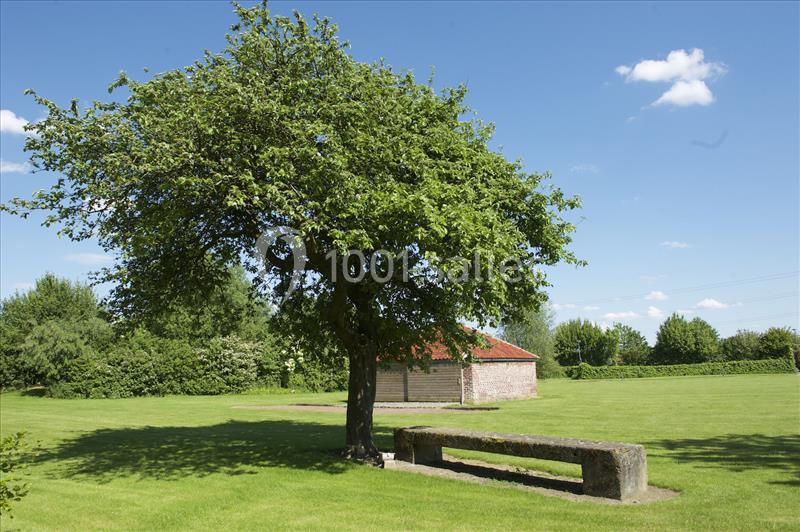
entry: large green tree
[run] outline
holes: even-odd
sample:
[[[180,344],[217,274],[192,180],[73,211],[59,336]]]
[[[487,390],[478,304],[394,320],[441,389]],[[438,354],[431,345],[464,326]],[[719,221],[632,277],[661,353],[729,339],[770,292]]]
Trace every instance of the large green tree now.
[[[757,354],[757,358],[774,358],[793,357],[795,351],[797,350],[800,339],[795,331],[788,327],[771,327],[760,336]]]
[[[523,348],[539,357],[537,361],[537,376],[541,378],[563,377],[564,371],[560,364],[555,360],[554,339],[554,324],[555,314],[551,307],[545,305],[538,309],[530,309],[520,320],[503,324],[500,336],[506,341]]]
[[[619,341],[616,359],[619,364],[630,365],[644,365],[648,363],[651,349],[645,337],[638,331],[631,326],[620,323],[616,323],[614,326]]]
[[[560,324],[555,329],[554,345],[556,357],[561,365],[576,365],[580,363],[588,363],[595,366],[607,365],[611,364],[617,352],[618,340],[617,332],[614,328],[604,329],[589,320],[574,319]]]
[[[663,322],[659,329],[651,359],[656,364],[674,364],[697,363],[719,360],[719,339],[717,331],[708,323],[700,318],[695,318],[688,322],[682,315],[673,314]]]
[[[113,340],[113,331],[107,320],[106,312],[99,304],[90,286],[60,278],[48,273],[36,281],[35,286],[29,291],[16,293],[0,301],[0,387],[55,383],[63,378],[68,362],[83,353],[106,348]]]
[[[743,330],[738,330],[736,334],[726,338],[720,341],[720,354],[724,360],[745,360],[758,358],[759,354],[759,342],[761,335],[755,331]]]
[[[544,302],[545,275],[535,266],[577,261],[567,248],[573,228],[559,213],[578,206],[578,200],[542,184],[546,175],[528,173],[489,146],[492,128],[469,117],[464,86],[439,92],[382,63],[366,64],[353,60],[328,19],[272,17],[264,5],[251,8],[235,7],[240,20],[232,29],[224,52],[212,53],[184,69],[166,72],[139,83],[122,74],[111,88],[126,88],[127,101],[98,102],[82,110],[76,100],[66,109],[36,94],[50,114],[34,126],[26,145],[34,166],[63,176],[55,186],[29,200],[15,200],[6,208],[22,215],[39,208],[52,211],[45,223],[61,223],[61,233],[78,240],[94,237],[120,258],[101,278],[116,283],[112,296],[115,310],[130,315],[169,305],[179,299],[200,298],[224,281],[228,268],[243,261],[253,272],[261,266],[247,259],[260,235],[272,227],[291,227],[307,254],[299,289],[281,305],[286,326],[302,334],[330,336],[349,354],[349,377],[346,444],[353,457],[377,457],[372,438],[372,412],[379,359],[424,364],[430,342],[441,341],[457,359],[481,338],[460,325],[465,318],[484,324],[515,316]],[[283,245],[267,251],[269,281],[261,285],[279,300],[291,285],[294,264]],[[482,259],[471,275],[439,276],[439,271],[461,272],[477,253]],[[398,257],[403,266],[389,271],[388,257]],[[507,260],[520,262],[519,271],[509,274]],[[380,275],[362,275],[371,262]]]

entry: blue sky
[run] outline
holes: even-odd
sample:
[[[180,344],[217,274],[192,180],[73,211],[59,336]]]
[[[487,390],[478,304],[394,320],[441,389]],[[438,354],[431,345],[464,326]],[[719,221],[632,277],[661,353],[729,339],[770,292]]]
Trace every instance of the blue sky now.
[[[550,295],[561,320],[579,316],[605,323],[624,321],[644,332],[652,342],[659,323],[673,310],[705,318],[725,336],[740,328],[763,329],[774,324],[798,327],[799,208],[798,3],[579,3],[306,3],[274,2],[271,9],[284,14],[296,9],[333,17],[358,60],[384,59],[398,69],[411,69],[424,79],[435,65],[437,87],[467,83],[469,102],[481,118],[497,124],[495,143],[510,158],[521,158],[529,171],[552,171],[556,185],[583,198],[573,250],[590,265],[580,269],[564,266],[552,269]],[[44,114],[22,90],[30,87],[65,106],[73,96],[85,101],[108,98],[106,88],[121,69],[142,80],[144,66],[158,72],[187,65],[208,49],[220,50],[234,14],[226,2],[111,3],[89,2],[1,2],[0,7],[0,77],[2,201],[47,187],[56,176],[25,173],[24,135],[17,133],[20,119],[35,121]],[[77,280],[109,260],[93,242],[73,243],[38,225],[40,216],[22,220],[2,215],[0,231],[0,292],[4,296],[26,287],[47,270]]]

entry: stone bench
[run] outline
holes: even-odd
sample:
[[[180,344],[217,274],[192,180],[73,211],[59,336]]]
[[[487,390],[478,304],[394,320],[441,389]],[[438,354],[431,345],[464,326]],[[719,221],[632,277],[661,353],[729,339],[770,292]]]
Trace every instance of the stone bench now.
[[[395,445],[395,459],[414,463],[431,464],[442,460],[442,447],[455,448],[573,463],[582,464],[583,492],[587,495],[624,500],[635,498],[647,490],[646,452],[643,446],[621,443],[601,442],[555,437],[497,433],[446,428],[421,427],[397,428],[394,433]]]

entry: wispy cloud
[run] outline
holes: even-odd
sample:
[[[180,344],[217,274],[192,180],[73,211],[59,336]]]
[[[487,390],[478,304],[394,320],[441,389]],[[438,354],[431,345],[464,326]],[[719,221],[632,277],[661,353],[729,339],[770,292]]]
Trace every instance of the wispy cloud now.
[[[597,165],[588,163],[576,163],[570,166],[570,171],[574,173],[599,173],[599,168]]]
[[[4,133],[25,135],[30,134],[23,127],[29,123],[29,121],[22,117],[18,116],[13,112],[3,108],[0,112],[0,133]]]
[[[624,312],[616,312],[607,313],[602,316],[604,319],[611,320],[620,320],[635,319],[641,317],[638,313],[631,311],[626,311]]]
[[[646,300],[657,301],[663,301],[669,299],[668,295],[661,291],[652,291],[644,297]]]
[[[725,309],[730,307],[730,305],[719,301],[715,299],[711,298],[706,298],[696,303],[695,307],[699,309],[715,309],[713,310],[721,309]]]
[[[722,75],[727,71],[727,67],[722,63],[705,61],[703,49],[694,48],[689,52],[683,49],[670,51],[665,60],[643,60],[633,66],[621,65],[615,68],[615,72],[629,82],[671,83],[671,87],[650,105],[654,106],[669,105],[683,107],[695,105],[707,106],[714,102],[715,98],[707,85],[706,80]]]
[[[82,265],[95,266],[105,264],[113,261],[113,257],[104,254],[94,253],[79,253],[75,254],[69,254],[63,257],[65,261],[78,263]]]
[[[599,310],[599,308],[601,307],[588,305],[583,307],[583,310],[588,311],[592,311]]]
[[[665,247],[673,249],[683,249],[691,247],[687,242],[673,241],[663,241],[658,245]]]
[[[551,305],[554,310],[573,309],[577,308],[577,305],[573,304],[563,304],[555,303]]]
[[[26,163],[16,163],[0,159],[0,174],[8,174],[15,173],[24,174],[30,172],[30,166]]]
[[[646,313],[648,317],[655,318],[660,318],[664,316],[664,312],[660,309],[654,306],[649,306]]]

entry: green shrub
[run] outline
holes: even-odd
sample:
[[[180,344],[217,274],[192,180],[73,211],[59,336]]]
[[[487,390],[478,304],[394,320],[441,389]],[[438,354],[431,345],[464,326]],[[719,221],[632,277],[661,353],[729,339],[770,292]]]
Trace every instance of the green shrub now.
[[[592,366],[588,364],[582,364],[568,368],[567,373],[569,377],[576,379],[606,379],[674,376],[705,375],[751,374],[787,373],[795,371],[794,365],[788,357],[783,358],[722,362],[712,362],[693,364],[685,364],[650,366]]]
[[[28,484],[20,482],[14,474],[21,466],[27,448],[24,442],[24,433],[17,433],[10,436],[0,439],[0,515],[10,516],[12,502],[20,501],[28,492]]]
[[[144,331],[137,331],[112,351],[100,354],[90,353],[79,356],[70,363],[64,380],[49,386],[49,394],[54,397],[114,398],[172,394],[207,395],[241,392],[255,385],[259,380],[259,364],[264,358],[264,346],[259,342],[249,342],[233,337],[213,338],[205,346],[195,347],[185,340],[158,338]],[[276,376],[265,376],[262,382],[276,382]]]

